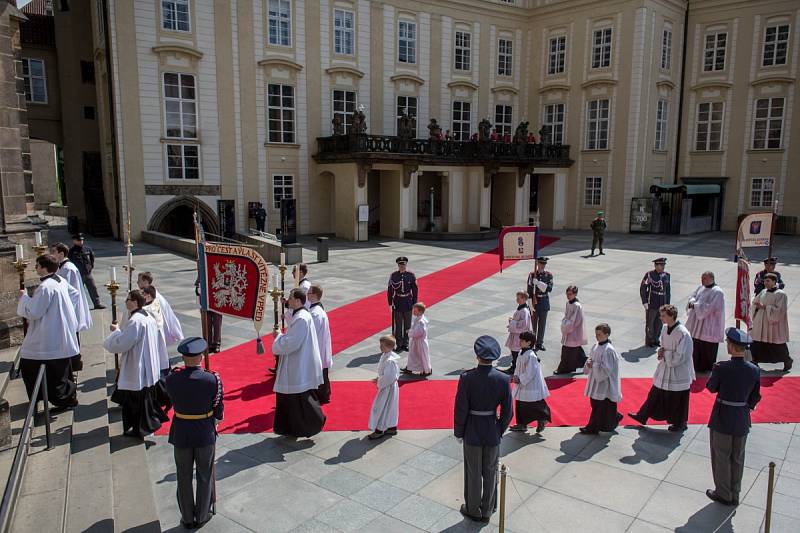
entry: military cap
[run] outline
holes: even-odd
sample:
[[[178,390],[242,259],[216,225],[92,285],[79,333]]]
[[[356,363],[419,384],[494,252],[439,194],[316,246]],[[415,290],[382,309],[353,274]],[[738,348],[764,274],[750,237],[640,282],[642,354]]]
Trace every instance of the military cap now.
[[[73,240],[84,240],[84,234],[82,233],[76,233],[72,235]]]
[[[778,259],[777,257],[768,257],[762,262],[765,264],[776,264]]]
[[[734,327],[730,327],[725,330],[727,340],[737,345],[743,346],[747,346],[751,344],[752,340],[751,336],[744,331]]]
[[[536,262],[541,263],[546,263],[549,261],[549,257],[543,256],[542,257],[538,257],[536,260]]]
[[[474,349],[476,356],[484,360],[493,361],[499,358],[501,353],[501,348],[498,342],[491,336],[484,335],[479,337],[474,344]]]
[[[202,337],[188,337],[179,343],[176,350],[183,355],[194,356],[202,354],[207,348],[207,343]]]
[[[666,258],[662,257],[660,258],[654,259],[652,262],[655,264],[666,264],[667,260]]]
[[[408,258],[404,256],[399,256],[401,257],[397,257],[396,262],[398,264],[407,264],[408,262]]]

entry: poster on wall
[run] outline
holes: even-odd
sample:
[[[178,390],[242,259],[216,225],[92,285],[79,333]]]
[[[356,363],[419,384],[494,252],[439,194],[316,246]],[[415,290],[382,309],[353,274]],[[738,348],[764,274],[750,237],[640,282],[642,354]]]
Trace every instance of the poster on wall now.
[[[499,236],[499,245],[498,247],[499,255],[501,273],[504,260],[516,260],[533,259],[537,257],[539,245],[538,244],[538,228],[535,226],[510,226],[502,229]]]
[[[643,232],[647,233],[652,232],[653,224],[653,198],[632,198],[631,202],[630,223],[630,232]]]

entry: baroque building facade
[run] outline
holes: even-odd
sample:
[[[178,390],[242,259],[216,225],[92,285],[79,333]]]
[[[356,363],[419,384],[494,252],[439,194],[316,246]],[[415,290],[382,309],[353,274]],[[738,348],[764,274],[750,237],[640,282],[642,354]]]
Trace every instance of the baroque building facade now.
[[[800,155],[789,146],[800,134],[795,108],[800,30],[800,5],[791,0],[506,0],[139,0],[135,1],[91,0],[97,77],[110,89],[97,94],[103,169],[115,197],[105,199],[114,220],[130,224],[135,238],[145,230],[187,235],[191,211],[198,208],[210,230],[219,234],[221,221],[243,233],[255,224],[248,208],[256,201],[266,208],[268,232],[279,226],[280,199],[296,199],[298,232],[364,239],[371,231],[397,239],[433,228],[446,233],[475,233],[487,228],[535,221],[545,229],[586,228],[598,210],[605,211],[611,231],[631,231],[641,226],[637,210],[663,220],[649,226],[651,231],[732,230],[740,213],[775,209],[790,232],[800,212]],[[677,227],[661,222],[677,217]]]

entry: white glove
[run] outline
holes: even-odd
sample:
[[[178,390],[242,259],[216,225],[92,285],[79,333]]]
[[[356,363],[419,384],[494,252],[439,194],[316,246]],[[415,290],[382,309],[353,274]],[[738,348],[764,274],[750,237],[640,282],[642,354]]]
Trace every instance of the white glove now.
[[[648,304],[642,304],[644,309],[647,310],[648,310],[649,306],[648,308]]]
[[[547,287],[547,284],[541,281],[539,281],[537,280],[535,284],[538,289],[543,292],[546,291]]]

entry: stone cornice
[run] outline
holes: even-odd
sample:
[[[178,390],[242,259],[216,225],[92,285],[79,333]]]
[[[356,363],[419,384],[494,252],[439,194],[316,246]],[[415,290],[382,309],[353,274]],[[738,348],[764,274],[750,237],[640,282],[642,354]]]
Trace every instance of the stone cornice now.
[[[270,57],[262,60],[258,62],[258,65],[264,67],[280,67],[287,68],[291,70],[300,71],[303,69],[303,66],[296,62],[284,57]]]
[[[157,54],[183,54],[199,60],[203,57],[203,53],[200,51],[190,46],[178,44],[166,44],[162,45],[159,45],[152,47],[152,51]]]
[[[339,74],[346,74],[351,75],[359,79],[364,77],[365,73],[361,71],[356,68],[349,66],[339,65],[341,66],[333,66],[325,70],[326,73],[330,75]]]
[[[452,88],[461,87],[468,88],[472,90],[477,90],[478,86],[470,81],[460,80],[455,80],[457,81],[452,81],[447,84],[447,88]]]
[[[410,81],[417,84],[421,86],[424,84],[424,80],[420,77],[416,75],[408,73],[399,73],[390,77],[391,82],[402,81]]]
[[[792,84],[796,82],[795,78],[786,76],[765,76],[752,81],[751,86],[756,86],[770,84]]]
[[[705,81],[697,84],[691,87],[691,91],[697,91],[705,89],[714,88],[723,88],[728,89],[732,87],[731,83],[723,81]]]
[[[570,91],[571,87],[570,85],[557,83],[552,83],[542,86],[538,91],[539,94],[543,94],[550,91]]]
[[[619,82],[615,79],[607,78],[600,78],[596,79],[588,80],[581,84],[581,87],[585,89],[590,87],[604,85],[609,85],[616,86]]]
[[[502,85],[491,88],[491,92],[493,93],[504,92],[509,92],[514,94],[518,94],[519,90],[512,86],[506,85]]]

